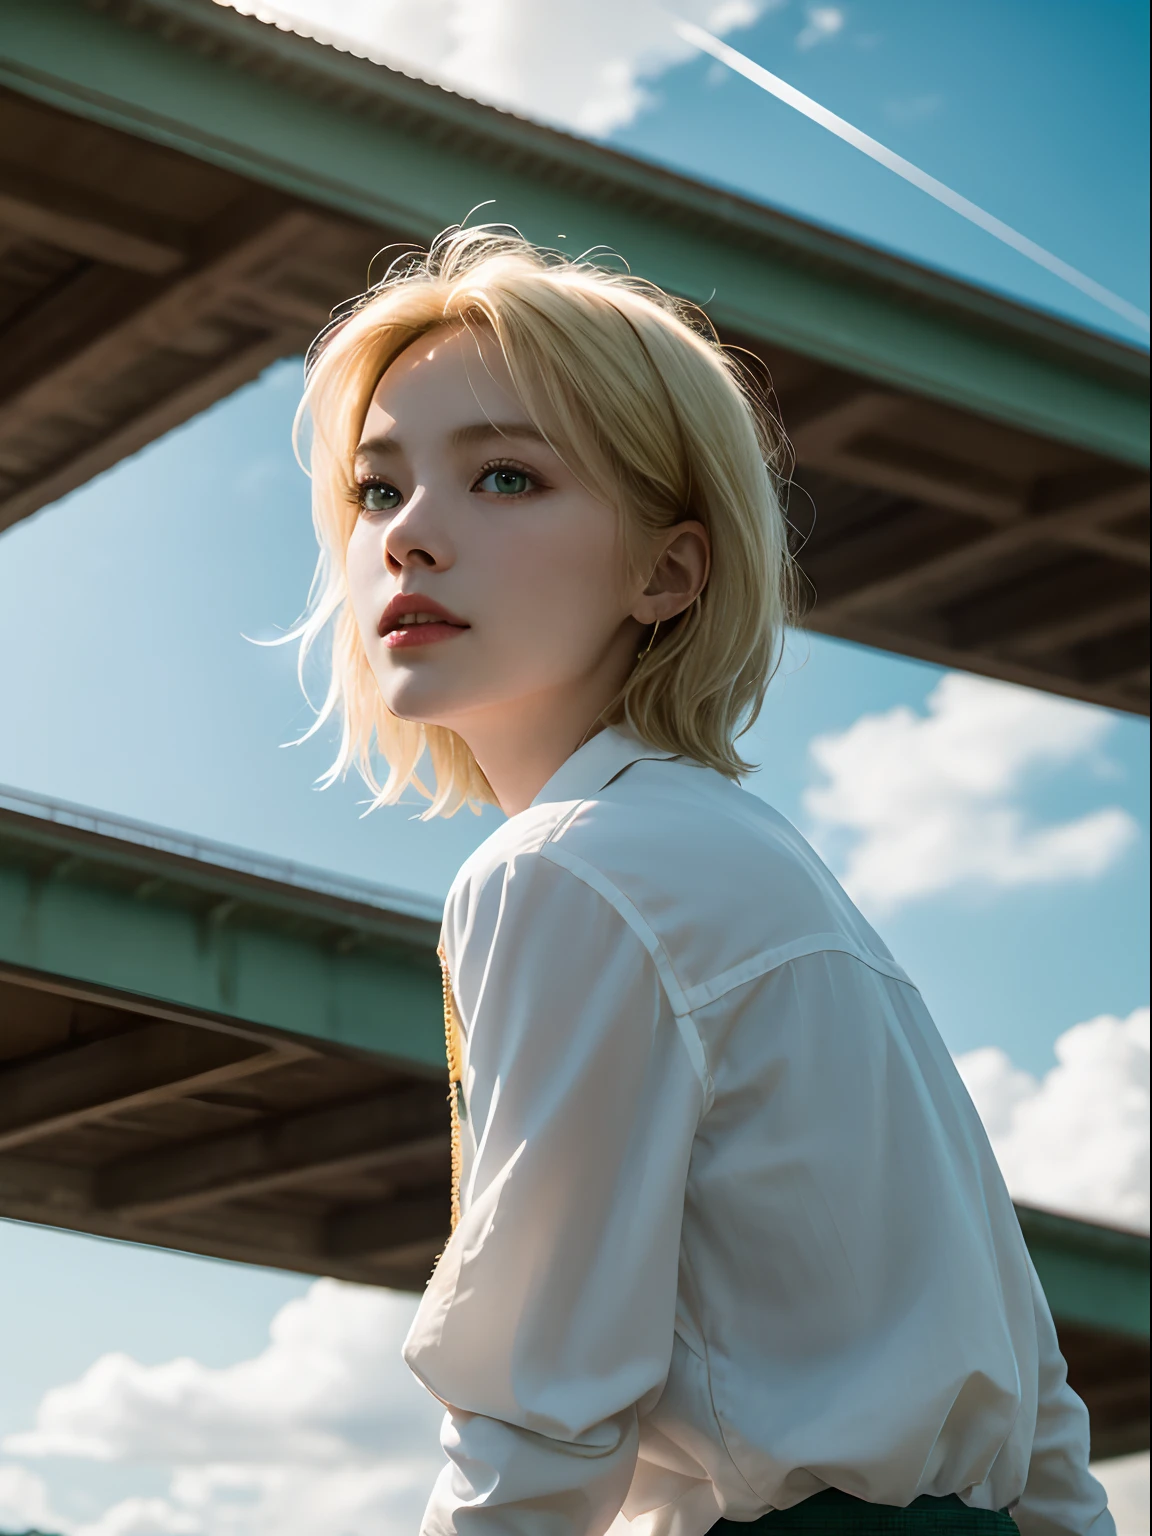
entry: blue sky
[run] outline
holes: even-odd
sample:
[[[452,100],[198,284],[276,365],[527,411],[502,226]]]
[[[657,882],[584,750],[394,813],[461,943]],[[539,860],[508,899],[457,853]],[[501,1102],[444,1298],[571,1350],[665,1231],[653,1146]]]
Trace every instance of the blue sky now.
[[[816,7],[842,17],[840,29],[808,46],[798,46],[806,8],[791,4],[773,6],[753,25],[726,34],[727,42],[1096,280],[1148,309],[1148,8],[1122,0],[1091,4],[1069,0],[971,0],[963,6],[893,0],[856,0],[849,5]],[[664,72],[650,87],[653,106],[610,136],[612,143],[979,283],[1147,345],[1137,331],[743,79],[703,57]]]
[[[494,825],[493,815],[420,825],[404,807],[360,818],[365,792],[355,781],[321,794],[311,788],[330,742],[280,751],[311,719],[296,689],[291,652],[251,646],[297,617],[314,560],[306,487],[287,444],[300,370],[285,362],[255,385],[0,539],[0,781],[427,894],[442,895],[463,855]],[[1128,298],[1147,303],[1146,11],[1135,4],[975,3],[962,7],[867,0],[837,8],[843,25],[810,48],[797,45],[810,18],[795,1],[772,8],[728,41]],[[1115,811],[1116,848],[1096,874],[1055,865],[1047,878],[1009,885],[1014,848],[1005,850],[1000,877],[959,878],[876,907],[876,920],[894,952],[920,983],[954,1053],[995,1045],[1036,1076],[1052,1067],[1054,1042],[1070,1026],[1104,1012],[1122,1017],[1146,1002],[1148,725],[1092,711],[1065,717],[1074,751],[1028,751],[993,806],[946,794],[926,807],[964,832],[988,812],[1016,817],[1016,855],[1036,830]],[[651,102],[609,140],[1105,329],[1111,318],[756,90],[696,59],[654,74],[638,48],[635,67]],[[209,1367],[247,1359],[263,1346],[270,1320],[307,1280],[0,1224],[0,1313],[23,1321],[5,1351],[0,1433],[29,1428],[44,1391],[78,1379],[98,1356],[120,1350],[151,1366],[185,1353]],[[826,781],[811,752],[817,738],[846,740],[863,715],[883,716],[893,752],[912,739],[930,755],[932,722],[948,716],[937,669],[814,637],[795,645],[749,746],[765,767],[750,783],[842,860],[869,835],[884,845],[883,805],[866,831],[817,819],[808,796]],[[114,1536],[101,1517],[115,1499],[164,1493],[168,1469],[126,1461],[28,1461],[64,1518]],[[130,1536],[169,1536],[160,1515],[131,1527]],[[987,751],[1004,748],[989,727]]]

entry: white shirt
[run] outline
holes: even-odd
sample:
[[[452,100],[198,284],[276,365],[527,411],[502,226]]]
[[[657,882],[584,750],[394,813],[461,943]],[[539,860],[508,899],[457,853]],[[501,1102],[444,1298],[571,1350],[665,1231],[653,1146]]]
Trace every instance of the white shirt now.
[[[462,1217],[427,1289],[404,1350],[409,1367],[448,1408],[441,1440],[449,1458],[423,1519],[427,1536],[702,1536],[723,1515],[743,1522],[832,1486],[881,1505],[957,1493],[973,1508],[1013,1508],[1023,1536],[1113,1536],[1103,1488],[1089,1475],[1087,1410],[1068,1387],[1052,1321],[982,1125],[917,991],[805,841],[779,814],[720,775],[607,730],[570,757],[528,810],[510,819],[464,864],[447,901],[443,936],[465,1043]]]

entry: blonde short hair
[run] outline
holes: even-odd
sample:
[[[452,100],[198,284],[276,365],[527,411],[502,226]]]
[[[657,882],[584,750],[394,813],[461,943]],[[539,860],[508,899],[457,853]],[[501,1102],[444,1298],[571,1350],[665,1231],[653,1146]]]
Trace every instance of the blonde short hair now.
[[[736,777],[747,769],[733,742],[755,719],[778,660],[792,592],[786,530],[776,486],[780,443],[753,377],[719,342],[704,314],[646,282],[583,257],[575,261],[536,247],[513,232],[484,227],[446,231],[426,252],[402,257],[376,286],[348,304],[312,347],[297,426],[310,415],[314,524],[321,551],[305,617],[288,638],[300,639],[300,667],[326,627],[332,625],[330,683],[310,735],[332,716],[341,722],[339,750],[323,784],[355,765],[375,793],[374,805],[395,802],[410,783],[431,801],[425,817],[495,800],[466,743],[447,728],[401,720],[385,706],[368,664],[348,598],[345,553],[358,513],[353,461],[371,397],[388,366],[417,338],[444,325],[482,329],[496,339],[528,417],[591,493],[620,512],[623,556],[633,570],[649,536],[684,519],[697,519],[708,528],[712,545],[711,573],[701,596],[638,662],[602,722],[625,725],[643,740]],[[417,772],[426,751],[435,781],[426,787]],[[374,765],[378,755],[388,766],[383,785]]]

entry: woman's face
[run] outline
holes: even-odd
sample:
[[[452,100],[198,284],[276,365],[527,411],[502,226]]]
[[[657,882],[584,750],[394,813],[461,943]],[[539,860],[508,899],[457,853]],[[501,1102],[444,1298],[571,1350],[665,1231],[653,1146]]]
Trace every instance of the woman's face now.
[[[443,327],[408,347],[384,374],[371,400],[355,462],[360,509],[346,555],[350,599],[369,663],[387,706],[401,718],[449,727],[470,740],[469,722],[532,710],[554,715],[557,698],[587,695],[595,704],[588,723],[622,685],[644,636],[644,588],[627,583],[617,513],[590,494],[542,439],[517,397],[499,348],[491,338]]]

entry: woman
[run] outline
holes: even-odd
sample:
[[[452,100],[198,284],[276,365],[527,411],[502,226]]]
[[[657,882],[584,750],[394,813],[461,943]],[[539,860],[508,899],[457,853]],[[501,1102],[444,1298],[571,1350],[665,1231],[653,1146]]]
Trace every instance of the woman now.
[[[454,1104],[454,1228],[405,1345],[408,1365],[445,1406],[445,1466],[423,1520],[423,1536],[701,1536],[709,1530],[1112,1533],[1103,1492],[1087,1471],[1088,1415],[1067,1384],[1053,1326],[986,1137],[916,989],[794,828],[736,783],[746,768],[733,743],[758,712],[787,620],[788,560],[766,417],[703,321],[652,287],[484,230],[450,233],[351,306],[316,347],[306,393],[321,561],[304,649],[332,622],[332,682],[321,716],[343,722],[336,772],[356,763],[386,804],[413,784],[430,798],[429,816],[494,801],[509,818],[463,866],[446,904],[442,944]]]

